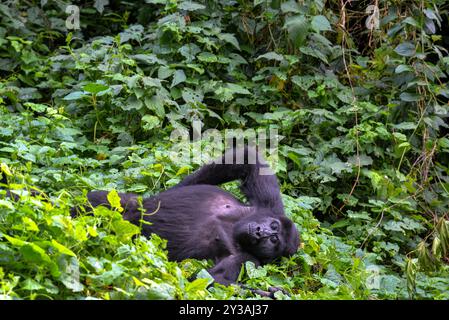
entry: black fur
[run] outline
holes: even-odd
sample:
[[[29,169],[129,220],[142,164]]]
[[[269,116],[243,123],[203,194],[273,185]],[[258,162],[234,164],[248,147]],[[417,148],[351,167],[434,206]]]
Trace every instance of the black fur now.
[[[143,223],[142,232],[145,236],[155,233],[168,240],[168,252],[170,260],[182,260],[188,258],[213,259],[216,265],[209,271],[216,281],[223,284],[229,284],[235,282],[239,274],[241,266],[245,261],[252,261],[257,265],[263,264],[281,256],[289,256],[295,253],[299,245],[299,235],[294,223],[285,216],[277,179],[274,174],[260,176],[259,169],[268,167],[254,149],[245,147],[244,152],[246,160],[243,164],[238,164],[235,150],[228,151],[220,161],[206,165],[187,177],[176,186],[155,196],[144,199],[142,203],[146,214],[142,216],[137,199],[137,195],[129,193],[120,193],[122,207],[125,208],[123,217],[133,223],[139,225],[141,219],[151,222],[151,226]],[[237,179],[241,180],[241,189],[249,201],[248,205],[242,203],[229,193],[216,186]],[[108,206],[107,191],[94,191],[88,193],[88,200],[93,207],[100,205]],[[80,208],[72,208],[72,216],[80,212]],[[232,164],[221,164],[226,159],[233,159]],[[253,164],[247,159],[257,159]]]

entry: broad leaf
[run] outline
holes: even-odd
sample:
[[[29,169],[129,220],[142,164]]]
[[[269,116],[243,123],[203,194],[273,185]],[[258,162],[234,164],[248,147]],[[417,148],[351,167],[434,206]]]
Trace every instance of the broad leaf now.
[[[176,86],[177,85],[186,81],[186,76],[183,70],[176,70],[174,74],[173,80],[171,86],[172,87]]]
[[[82,98],[86,96],[83,91],[76,91],[67,95],[62,99],[67,100],[77,100]]]
[[[314,30],[318,32],[321,31],[328,31],[332,30],[331,26],[328,20],[325,16],[321,15],[317,15],[319,16],[314,16],[312,20],[311,25]]]
[[[416,53],[416,48],[414,43],[410,42],[404,42],[396,47],[394,50],[397,53],[402,56],[409,57],[411,57],[415,55]]]

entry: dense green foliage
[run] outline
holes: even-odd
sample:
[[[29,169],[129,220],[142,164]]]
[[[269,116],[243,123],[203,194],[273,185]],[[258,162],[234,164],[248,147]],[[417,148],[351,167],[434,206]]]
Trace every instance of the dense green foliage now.
[[[0,173],[7,178],[10,189],[22,190],[19,202],[6,197],[0,190],[0,298],[50,299],[85,298],[120,299],[142,298],[209,299],[251,298],[255,296],[240,287],[212,285],[206,270],[212,262],[190,260],[180,263],[168,262],[163,240],[156,236],[149,239],[139,236],[139,228],[123,220],[118,210],[96,209],[94,215],[71,219],[68,209],[75,203],[85,200],[87,190],[100,189],[134,192],[147,196],[167,189],[198,166],[174,161],[164,152],[171,147],[170,133],[177,128],[190,128],[193,120],[202,120],[203,129],[276,128],[282,137],[276,171],[280,180],[287,214],[297,223],[304,244],[295,256],[257,269],[248,262],[239,279],[250,286],[265,289],[272,285],[284,288],[291,296],[277,293],[278,299],[357,299],[416,298],[449,299],[449,151],[448,101],[449,47],[447,0],[305,1],[175,0],[118,1],[29,1],[13,0],[0,3]],[[66,24],[68,4],[78,4],[81,22],[79,30],[68,30]],[[30,196],[29,189],[37,188],[44,193]],[[236,193],[237,185],[233,182],[225,187]],[[373,29],[366,28],[367,20],[373,22]]]

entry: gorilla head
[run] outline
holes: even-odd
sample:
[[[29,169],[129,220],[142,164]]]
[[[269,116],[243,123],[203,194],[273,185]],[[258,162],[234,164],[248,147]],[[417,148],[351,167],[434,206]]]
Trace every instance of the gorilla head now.
[[[233,231],[234,237],[242,248],[256,257],[264,263],[266,263],[280,256],[291,256],[297,251],[300,241],[299,234],[294,224],[289,219],[284,216],[277,216],[272,214],[269,209],[258,209],[257,213],[246,217],[235,223]]]

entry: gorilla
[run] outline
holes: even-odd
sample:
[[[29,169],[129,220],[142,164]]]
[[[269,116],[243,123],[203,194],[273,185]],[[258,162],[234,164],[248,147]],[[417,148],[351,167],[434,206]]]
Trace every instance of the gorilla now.
[[[240,149],[231,148],[218,160],[203,166],[187,177],[174,187],[149,198],[145,198],[139,206],[136,193],[119,193],[124,219],[142,227],[142,234],[146,236],[155,233],[167,240],[168,258],[177,261],[189,258],[204,259],[212,259],[216,265],[208,271],[217,282],[226,285],[233,283],[237,280],[242,264],[250,260],[257,266],[267,263],[281,256],[291,256],[297,251],[300,241],[298,232],[293,222],[285,216],[277,178],[255,148],[246,146]],[[91,211],[93,207],[100,205],[110,207],[107,198],[108,191],[92,191],[87,194],[89,204],[71,209],[72,216]],[[231,194],[216,186],[237,179],[241,181],[241,189],[249,203],[243,204]],[[245,161],[238,161],[243,155]],[[141,223],[141,219],[150,223]]]

